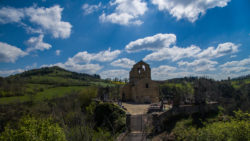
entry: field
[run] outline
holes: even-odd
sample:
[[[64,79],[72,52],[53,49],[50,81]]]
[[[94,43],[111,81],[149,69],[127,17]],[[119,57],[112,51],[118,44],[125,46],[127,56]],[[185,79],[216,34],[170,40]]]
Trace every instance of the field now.
[[[84,89],[88,86],[70,86],[68,87],[61,87],[49,88],[41,92],[36,93],[38,94],[33,94],[21,96],[6,97],[0,98],[0,104],[6,104],[17,103],[21,103],[30,101],[37,102],[45,100],[49,100],[55,98],[62,97],[66,95],[75,91],[79,91]]]

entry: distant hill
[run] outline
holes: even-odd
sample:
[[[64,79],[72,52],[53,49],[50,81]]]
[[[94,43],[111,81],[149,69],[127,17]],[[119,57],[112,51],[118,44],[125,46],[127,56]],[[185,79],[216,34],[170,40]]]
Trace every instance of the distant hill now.
[[[56,66],[53,67],[44,67],[42,68],[29,70],[21,73],[9,76],[4,78],[0,76],[0,104],[7,104],[19,102],[28,102],[31,98],[36,100],[34,101],[38,101],[60,97],[65,96],[71,93],[75,93],[76,91],[80,91],[87,88],[92,86],[97,87],[101,86],[103,87],[110,86],[112,87],[117,85],[101,79],[99,75],[93,74],[95,75],[88,75],[90,74],[72,72]]]
[[[232,79],[233,80],[250,80],[250,74],[247,74],[249,75],[237,77]]]
[[[52,66],[54,67],[44,67],[42,68],[29,70],[18,74],[12,75],[8,77],[4,78],[5,80],[16,81],[21,81],[26,83],[41,84],[46,84],[63,85],[61,86],[70,85],[84,85],[89,82],[97,82],[102,81],[100,78],[100,76],[96,74],[92,75],[83,73],[72,72],[64,69],[57,66]]]
[[[12,75],[6,78],[14,79],[29,78],[35,76],[44,76],[57,77],[61,77],[74,79],[85,80],[96,80],[100,79],[100,76],[96,74],[92,75],[87,74],[83,73],[72,72],[64,69],[57,66],[52,66],[54,67],[44,67],[42,68],[29,70],[21,73],[20,74]]]

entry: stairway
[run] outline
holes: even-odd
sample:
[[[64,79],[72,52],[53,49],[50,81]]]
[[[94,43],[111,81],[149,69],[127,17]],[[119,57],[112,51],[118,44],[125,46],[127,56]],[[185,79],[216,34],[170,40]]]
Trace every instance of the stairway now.
[[[123,140],[124,141],[144,141],[148,140],[146,138],[147,133],[146,135],[145,130],[147,122],[147,115],[131,115],[130,118],[130,132],[127,134]]]

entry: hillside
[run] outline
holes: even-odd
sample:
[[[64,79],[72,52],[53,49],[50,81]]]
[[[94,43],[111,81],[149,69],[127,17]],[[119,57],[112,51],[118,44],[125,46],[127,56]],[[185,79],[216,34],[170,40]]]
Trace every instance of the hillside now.
[[[66,82],[70,82],[70,85],[79,83],[80,85],[82,84],[81,81],[83,82],[94,81],[100,81],[100,76],[95,74],[96,75],[91,75],[83,73],[78,73],[69,71],[56,66],[52,67],[45,67],[38,69],[29,70],[22,73],[10,76],[5,79],[23,81],[31,83],[37,83],[56,84],[54,83],[62,84],[62,85]]]
[[[54,97],[62,97],[73,91],[79,91],[87,87],[94,86],[115,86],[110,82],[106,82],[101,79],[99,75],[92,75],[81,73],[72,72],[56,66],[54,67],[46,67],[38,69],[29,70],[19,74],[14,75],[4,78],[0,78],[0,104],[6,104],[18,102],[25,102],[30,101],[31,98],[36,101],[40,101],[46,99],[51,99]]]

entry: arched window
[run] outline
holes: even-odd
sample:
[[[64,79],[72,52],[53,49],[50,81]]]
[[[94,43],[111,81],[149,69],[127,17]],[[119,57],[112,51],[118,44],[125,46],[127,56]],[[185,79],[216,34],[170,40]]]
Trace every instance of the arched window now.
[[[146,88],[149,88],[149,86],[147,82],[146,84]]]

